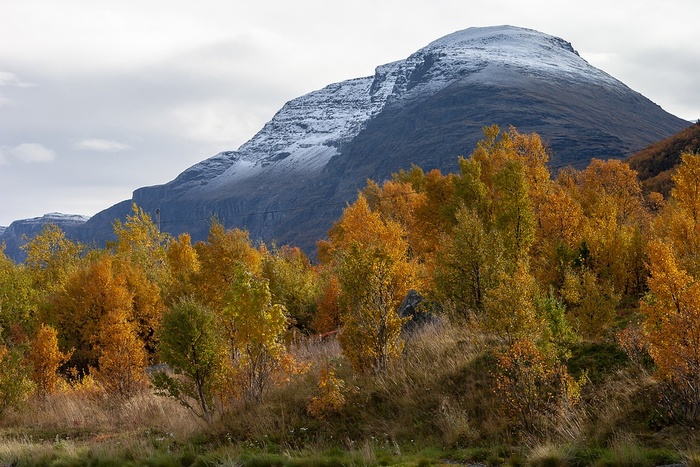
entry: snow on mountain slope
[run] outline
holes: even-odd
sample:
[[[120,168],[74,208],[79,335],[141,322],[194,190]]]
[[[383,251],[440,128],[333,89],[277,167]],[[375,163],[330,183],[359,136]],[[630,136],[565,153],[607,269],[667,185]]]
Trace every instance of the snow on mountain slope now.
[[[225,170],[212,176],[207,182],[196,186],[195,191],[209,190],[215,191],[236,181],[254,176],[264,171],[273,174],[287,174],[291,172],[319,172],[338,151],[340,145],[348,141],[362,130],[366,122],[382,109],[393,88],[396,77],[395,63],[378,68],[374,77],[360,78],[334,84],[288,102],[254,137],[234,152],[226,153],[230,164]]]
[[[52,212],[39,217],[25,219],[17,222],[21,222],[27,224],[32,224],[43,225],[48,224],[73,225],[73,224],[78,225],[85,223],[90,219],[90,216]]]
[[[203,192],[218,193],[241,181],[265,173],[267,177],[296,173],[318,173],[334,155],[338,155],[340,146],[354,137],[389,103],[398,104],[402,101],[411,101],[437,92],[456,81],[464,79],[491,83],[509,79],[513,68],[524,74],[558,76],[564,81],[594,81],[614,87],[625,87],[622,83],[586,63],[566,41],[537,31],[509,26],[472,28],[456,32],[437,40],[403,60],[379,66],[373,76],[336,83],[288,102],[255,136],[236,151],[223,152],[189,169],[174,181],[180,191],[191,191],[190,196],[201,196]]]
[[[431,53],[440,57],[446,66],[437,68],[444,71],[444,77],[433,77],[430,83],[450,81],[464,74],[465,70],[481,71],[486,63],[490,67],[513,67],[534,75],[557,75],[570,81],[606,83],[613,87],[620,86],[626,87],[620,82],[604,72],[590,65],[578,55],[570,43],[562,39],[532,30],[508,26],[473,28],[451,34],[433,42],[417,53],[418,55]],[[492,73],[488,73],[486,77],[490,79],[498,77]]]

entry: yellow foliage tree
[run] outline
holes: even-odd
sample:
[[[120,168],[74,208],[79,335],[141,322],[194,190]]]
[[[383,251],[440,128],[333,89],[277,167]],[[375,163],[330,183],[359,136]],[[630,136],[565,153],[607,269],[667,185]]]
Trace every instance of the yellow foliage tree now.
[[[167,248],[167,259],[169,270],[171,280],[164,294],[164,299],[167,304],[172,305],[182,298],[190,295],[194,295],[194,281],[201,268],[201,264],[196,251],[191,242],[191,238],[189,234],[181,234],[178,238],[172,241]]]
[[[341,326],[340,311],[340,284],[337,276],[326,268],[317,272],[317,279],[320,284],[319,291],[316,300],[316,313],[311,324],[314,331],[322,334],[337,330]]]
[[[429,263],[432,256],[439,247],[440,237],[451,230],[454,223],[454,217],[456,210],[455,196],[456,191],[454,174],[442,175],[439,170],[433,169],[425,175],[420,185],[423,189],[422,196],[415,199],[414,225],[415,233],[410,233],[411,247],[415,250],[415,256]]]
[[[288,319],[285,308],[281,305],[273,303],[267,280],[253,277],[250,273],[242,272],[230,286],[226,296],[226,305],[221,313],[221,326],[227,338],[234,368],[234,375],[239,377],[238,386],[242,387],[243,395],[246,400],[260,400],[274,373],[280,366],[287,353],[282,340],[288,326]]]
[[[28,355],[28,360],[31,365],[31,376],[34,383],[36,393],[39,398],[43,399],[48,395],[54,393],[57,385],[60,380],[58,373],[59,367],[68,361],[73,351],[64,353],[60,351],[57,336],[57,331],[49,325],[42,324],[37,331],[30,343],[30,349]]]
[[[50,296],[54,291],[59,290],[80,262],[80,255],[83,250],[82,246],[67,239],[64,232],[57,226],[53,224],[49,224],[42,229],[41,233],[22,246],[27,255],[25,262],[30,271],[36,289]]]
[[[700,220],[700,154],[684,153],[681,156],[681,163],[677,171],[672,177],[674,187],[671,192],[672,197],[676,200],[680,208],[687,212],[696,225]]]
[[[535,227],[534,208],[529,193],[529,189],[524,164],[519,161],[506,163],[502,169],[494,175],[494,186],[492,210],[494,218],[494,224],[502,236],[506,253],[513,262],[527,258],[535,236]]]
[[[9,408],[20,404],[26,400],[32,391],[32,386],[25,367],[23,363],[22,353],[20,349],[13,347],[9,347],[0,342],[0,416]]]
[[[581,227],[584,220],[582,208],[576,199],[565,189],[558,184],[552,184],[549,190],[541,195],[541,204],[537,214],[538,237],[551,244],[561,242],[571,248],[577,247],[580,243],[582,234]]]
[[[104,317],[97,339],[98,367],[93,376],[110,396],[129,397],[145,387],[146,379],[145,369],[147,362],[147,355],[143,343],[138,337],[135,324],[127,319],[127,312],[118,309],[111,312]]]
[[[401,226],[406,240],[410,246],[409,251],[410,259],[416,266],[416,279],[425,283],[432,274],[434,263],[434,256],[441,227],[451,223],[454,213],[450,199],[453,191],[452,176],[441,177],[438,170],[431,172],[427,177],[418,169],[414,167],[412,174],[419,177],[425,183],[418,183],[405,173],[401,174],[394,174],[394,179],[386,181],[381,186],[370,180],[362,193],[372,211],[378,213],[384,222],[395,222]],[[429,206],[443,196],[449,202],[441,205],[437,211],[428,213]],[[425,224],[430,218],[437,224]],[[426,218],[426,213],[431,216]]]
[[[612,159],[605,161],[593,158],[587,168],[580,175],[581,197],[584,210],[591,217],[606,217],[611,211],[616,216],[618,223],[623,224],[629,221],[637,220],[642,208],[641,186],[637,177],[637,172],[630,168],[628,164],[622,161]]]
[[[66,347],[75,349],[71,361],[84,370],[89,366],[96,367],[98,354],[95,346],[103,319],[112,312],[119,311],[131,316],[134,296],[127,286],[126,276],[114,272],[114,257],[105,254],[89,262],[70,276],[65,286],[52,303],[52,319],[48,322],[58,330],[61,343]]]
[[[113,249],[116,256],[129,261],[143,270],[150,281],[162,286],[168,281],[166,263],[166,251],[165,246],[169,241],[169,235],[160,232],[159,228],[152,221],[150,216],[133,202],[132,207],[132,214],[127,216],[124,223],[117,219],[112,226],[117,239]]]
[[[163,297],[173,281],[168,267],[166,246],[170,241],[169,235],[160,232],[158,226],[154,224],[149,215],[134,203],[132,207],[132,214],[127,216],[125,222],[115,220],[113,227],[117,240],[112,246],[114,274],[123,276],[126,282],[126,286],[133,295],[132,312],[129,319],[137,323],[137,333],[146,345],[147,351],[152,358],[155,354],[155,335],[164,309]]]
[[[28,333],[33,323],[34,314],[37,304],[37,291],[32,285],[32,279],[28,270],[24,265],[15,263],[4,254],[4,246],[0,244],[0,341],[11,339],[10,330],[14,327],[20,327],[24,333]]]
[[[415,267],[408,259],[408,245],[400,225],[390,220],[384,221],[378,213],[371,211],[364,197],[360,196],[357,201],[346,209],[342,217],[329,233],[332,244],[332,262],[341,287],[339,300],[343,327],[339,340],[344,352],[358,371],[384,371],[390,359],[397,355],[402,347],[400,336],[402,321],[396,310],[414,283]]]
[[[700,415],[700,283],[679,266],[673,251],[669,246],[658,240],[648,243],[647,252],[650,263],[649,294],[639,307],[645,316],[644,331],[647,340],[649,353],[656,363],[658,370],[658,376],[666,385],[665,395],[668,408],[672,416],[684,419],[697,420]]]
[[[300,249],[287,246],[273,247],[271,252],[265,252],[263,261],[262,276],[268,280],[273,302],[284,306],[296,329],[306,333],[310,328],[312,319],[315,313],[317,289],[315,281],[316,277],[310,261]]]
[[[541,142],[536,134],[522,135],[512,128],[506,133],[501,133],[499,126],[484,127],[485,138],[479,142],[469,159],[459,158],[460,175],[455,181],[457,197],[464,207],[476,213],[482,224],[483,230],[489,234],[497,231],[504,245],[504,252],[509,263],[514,267],[518,260],[527,258],[535,237],[535,212],[539,199],[551,183],[546,165],[547,155]]]
[[[637,296],[643,291],[646,273],[643,257],[642,231],[647,223],[646,213],[643,208],[641,190],[636,171],[632,170],[627,163],[616,160],[605,161],[593,159],[588,167],[578,175],[578,195],[586,220],[581,228],[589,251],[589,265],[599,277],[605,277],[617,292]]]
[[[539,283],[562,286],[564,271],[574,257],[583,239],[583,227],[585,220],[579,201],[572,195],[571,190],[566,188],[559,183],[551,183],[546,192],[540,195],[536,213],[536,239],[533,247],[531,268]]]
[[[318,384],[318,390],[319,394],[313,397],[307,405],[307,412],[312,416],[316,418],[322,419],[339,412],[345,407],[346,401],[343,391],[345,386],[344,381],[336,376],[335,370],[326,366],[320,372]]]
[[[127,318],[134,324],[138,337],[143,343],[151,361],[155,357],[156,349],[156,335],[164,309],[164,305],[161,295],[161,290],[157,283],[149,279],[146,271],[137,264],[130,261],[122,262],[117,258],[113,265],[113,275],[117,278],[123,278],[125,287],[132,296],[131,310]]]
[[[483,128],[484,138],[478,142],[477,146],[469,158],[480,165],[480,178],[485,185],[487,194],[492,194],[496,188],[493,181],[497,180],[496,174],[510,164],[516,163],[522,165],[528,197],[532,200],[537,199],[541,194],[546,192],[546,187],[551,183],[549,170],[547,164],[549,157],[546,149],[540,138],[536,133],[528,134],[520,134],[513,126],[506,132],[502,132],[498,125]]]
[[[499,285],[488,292],[485,301],[485,311],[483,321],[485,329],[505,340],[508,345],[512,345],[516,340],[527,339],[536,340],[543,330],[543,323],[536,311],[536,304],[537,286],[533,276],[529,273],[528,264],[522,260],[518,265],[513,275],[502,274]]]
[[[252,246],[248,232],[238,229],[226,230],[221,223],[214,221],[211,226],[208,236],[207,242],[199,242],[194,246],[200,263],[199,271],[195,276],[195,295],[198,301],[213,310],[221,310],[225,305],[225,297],[229,289],[242,271],[248,271],[256,276],[260,275],[262,264],[262,253]]]
[[[435,266],[433,273],[433,290],[435,297],[449,314],[455,318],[467,320],[474,314],[482,314],[486,293],[497,285],[506,267],[504,259],[504,247],[499,233],[487,231],[476,211],[463,208],[456,213],[456,224],[450,234],[446,234],[441,237],[440,247],[436,255]]]
[[[672,246],[677,259],[682,268],[695,277],[700,276],[700,263],[697,259],[700,255],[700,155],[684,153],[681,157],[681,162],[672,178],[674,183],[670,199],[661,210],[654,223],[655,235],[659,238],[667,239]]]
[[[609,285],[599,279],[591,270],[584,268],[579,270],[568,269],[565,274],[564,282],[561,292],[567,306],[567,311],[570,317],[570,321],[576,325],[577,330],[582,337],[589,339],[601,338],[613,323],[616,315],[616,307],[620,298]]]
[[[416,192],[411,184],[407,182],[392,180],[388,180],[383,183],[381,187],[374,181],[368,180],[367,185],[362,192],[369,205],[371,210],[379,213],[384,220],[391,220],[402,225],[408,235],[414,223],[416,203],[424,198],[424,194]]]

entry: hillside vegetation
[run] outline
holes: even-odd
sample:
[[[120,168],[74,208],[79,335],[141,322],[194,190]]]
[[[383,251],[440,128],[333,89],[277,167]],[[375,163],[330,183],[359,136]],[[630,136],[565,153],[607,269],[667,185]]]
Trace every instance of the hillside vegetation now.
[[[459,463],[478,465],[651,465],[700,462],[696,430],[700,420],[700,211],[700,155],[683,153],[668,196],[644,193],[633,168],[618,160],[593,160],[587,168],[549,173],[547,152],[538,135],[493,127],[484,128],[484,137],[469,158],[459,158],[456,175],[408,167],[380,185],[371,179],[318,246],[319,264],[312,264],[298,248],[255,243],[244,230],[228,230],[213,219],[207,241],[192,244],[188,235],[170,239],[137,205],[125,222],[114,222],[116,241],[101,250],[71,242],[52,225],[26,244],[27,260],[19,266],[0,254],[0,462],[15,465],[435,465]]]
[[[681,154],[688,153],[696,153],[700,151],[700,121],[695,124],[676,134],[659,142],[652,144],[630,157],[627,161],[632,169],[637,171],[644,191],[648,193],[656,191],[666,196],[670,194],[673,184],[671,177],[680,162]]]

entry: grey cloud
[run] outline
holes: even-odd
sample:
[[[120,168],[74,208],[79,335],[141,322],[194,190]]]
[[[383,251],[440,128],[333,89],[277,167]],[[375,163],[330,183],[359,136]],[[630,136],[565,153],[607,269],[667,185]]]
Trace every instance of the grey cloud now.
[[[87,151],[108,152],[117,152],[133,148],[129,145],[117,141],[97,138],[88,138],[77,142],[73,146],[75,149]]]
[[[33,87],[37,85],[23,80],[14,73],[6,71],[0,71],[0,86],[11,86],[24,88],[29,87]]]
[[[667,111],[685,119],[694,121],[700,118],[700,89],[697,84],[700,73],[700,58],[697,52],[685,47],[678,47],[673,44],[656,44],[653,48],[638,50],[626,50],[623,57],[619,55],[608,66],[606,70],[629,86],[663,107]]]

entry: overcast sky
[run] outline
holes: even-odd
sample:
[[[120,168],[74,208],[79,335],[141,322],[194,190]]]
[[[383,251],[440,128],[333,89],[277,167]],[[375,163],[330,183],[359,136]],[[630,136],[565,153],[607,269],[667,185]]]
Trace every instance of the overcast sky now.
[[[376,66],[404,58],[437,38],[468,27],[507,24],[534,29],[569,40],[581,56],[677,116],[694,122],[700,118],[700,48],[698,44],[699,0],[544,0],[353,0],[341,2],[329,0],[116,0],[0,0],[0,225],[8,225],[13,220],[57,212],[91,215],[129,197],[136,188],[170,181],[186,168],[223,150],[234,150],[254,135],[285,102],[334,82],[373,74]]]

